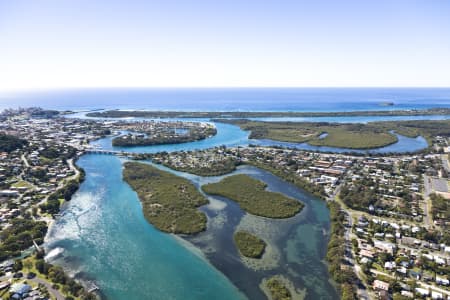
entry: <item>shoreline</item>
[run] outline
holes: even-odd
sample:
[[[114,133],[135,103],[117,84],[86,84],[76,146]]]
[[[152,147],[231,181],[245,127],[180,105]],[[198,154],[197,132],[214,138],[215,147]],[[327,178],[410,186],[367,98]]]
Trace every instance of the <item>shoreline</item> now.
[[[128,110],[114,109],[102,111],[90,112],[85,115],[88,117],[116,118],[134,117],[139,118],[239,118],[252,118],[275,117],[283,118],[284,117],[339,117],[362,116],[416,116],[439,115],[450,115],[450,108],[441,107],[443,108],[413,109],[387,110],[378,110],[344,111],[316,112],[288,111],[262,111],[258,112],[250,111],[194,111],[160,110]]]

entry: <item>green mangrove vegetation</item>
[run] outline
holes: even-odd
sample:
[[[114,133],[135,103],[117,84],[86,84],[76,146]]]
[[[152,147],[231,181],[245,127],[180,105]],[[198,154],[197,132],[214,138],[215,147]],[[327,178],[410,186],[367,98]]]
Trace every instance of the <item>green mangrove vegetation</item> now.
[[[303,208],[303,204],[291,198],[287,197],[280,193],[266,191],[266,184],[249,176],[242,174],[227,177],[217,183],[206,184],[202,186],[202,190],[207,193],[213,195],[217,195],[225,197],[235,201],[239,204],[242,209],[251,214],[271,218],[286,218],[294,216]]]
[[[393,132],[412,138],[419,136],[425,137],[431,146],[431,138],[438,136],[450,137],[450,120],[429,121],[431,120],[369,122],[368,124],[356,123],[339,123],[317,122],[269,122],[253,121],[242,119],[227,120],[220,119],[215,121],[238,125],[244,130],[251,131],[250,138],[255,139],[268,139],[287,142],[295,142],[299,143],[306,142],[312,145],[336,147],[354,149],[369,149],[383,147],[394,143],[398,140]],[[327,136],[323,136],[324,132]]]
[[[244,231],[239,231],[234,234],[234,242],[240,253],[244,256],[252,258],[261,258],[264,252],[266,245],[265,241],[254,235],[248,232]]]
[[[292,297],[291,293],[284,283],[279,279],[275,276],[270,278],[266,281],[266,285],[270,294],[272,300],[288,300],[292,299]]]
[[[20,255],[21,251],[25,250],[33,245],[33,239],[38,244],[42,244],[47,231],[47,224],[43,221],[36,221],[29,219],[16,218],[16,219],[11,220],[11,226],[2,230],[0,233],[0,260]]]
[[[251,131],[249,138],[254,139],[269,139],[279,141],[301,143],[306,142],[312,145],[357,149],[367,149],[383,147],[397,142],[397,137],[384,128],[379,128],[375,126],[367,124],[349,124],[337,123],[315,122],[265,122],[242,120],[228,120],[226,122],[238,125],[244,130]],[[323,136],[324,132],[327,136]],[[225,123],[225,120],[220,121]]]
[[[286,172],[272,164],[260,161],[254,160],[250,160],[245,162],[246,164],[254,166],[267,171],[284,180],[291,183],[304,190],[324,200],[327,196],[323,186],[314,184],[303,178],[298,176],[291,172]]]
[[[159,230],[170,233],[185,234],[193,234],[205,230],[207,219],[205,214],[197,210],[198,207],[207,204],[208,200],[198,191],[192,183],[185,179],[164,171],[158,169],[150,165],[134,162],[128,162],[124,164],[123,177],[126,182],[136,191],[142,203],[145,218]]]
[[[375,123],[378,127],[383,128],[386,130],[393,130],[397,133],[409,137],[414,138],[418,136],[423,136],[427,141],[429,145],[432,145],[432,139],[438,136],[446,137],[450,137],[450,120],[422,120],[420,121],[401,121],[395,122],[391,121],[385,122],[379,122]]]

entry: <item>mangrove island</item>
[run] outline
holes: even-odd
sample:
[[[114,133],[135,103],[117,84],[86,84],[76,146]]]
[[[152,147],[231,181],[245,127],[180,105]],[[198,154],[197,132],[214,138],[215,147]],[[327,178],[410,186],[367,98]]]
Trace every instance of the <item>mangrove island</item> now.
[[[266,191],[266,184],[249,176],[242,174],[227,177],[217,183],[213,183],[202,186],[202,190],[208,194],[222,196],[228,198],[237,202],[244,211],[259,216],[271,218],[286,218],[294,216],[303,208],[303,204],[282,194],[273,192]]]
[[[197,210],[198,207],[207,204],[208,200],[200,193],[190,181],[167,172],[158,169],[150,165],[134,162],[128,162],[124,164],[123,177],[126,182],[136,191],[142,203],[145,218],[159,230],[170,233],[185,234],[194,234],[205,230],[207,219],[204,213]]]

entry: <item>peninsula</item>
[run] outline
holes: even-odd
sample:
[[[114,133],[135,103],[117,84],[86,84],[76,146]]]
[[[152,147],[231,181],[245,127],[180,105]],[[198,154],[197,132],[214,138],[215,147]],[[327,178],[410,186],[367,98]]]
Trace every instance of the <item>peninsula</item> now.
[[[128,134],[122,135],[114,138],[112,141],[113,146],[120,146],[124,147],[133,146],[147,146],[167,144],[176,144],[196,141],[205,139],[212,136],[216,135],[217,131],[214,125],[204,122],[189,122],[173,121],[169,122],[159,121],[144,121],[142,122],[120,123],[118,127],[123,130],[127,130]]]
[[[140,118],[252,118],[275,117],[327,117],[350,116],[409,116],[432,115],[450,115],[450,108],[430,108],[432,109],[419,110],[415,109],[409,110],[387,110],[365,111],[353,111],[331,112],[305,112],[287,111],[279,112],[269,111],[265,112],[251,111],[212,111],[207,112],[193,111],[141,111],[143,110],[135,111],[114,110],[102,111],[94,111],[85,115],[89,117],[112,118],[127,118],[131,117]]]
[[[396,121],[370,122],[366,124],[360,123],[340,123],[318,122],[270,122],[254,121],[243,119],[217,119],[214,121],[237,125],[244,130],[251,131],[249,139],[269,139],[278,141],[300,143],[306,143],[317,146],[324,146],[345,148],[352,149],[370,149],[383,147],[394,143],[398,140],[396,136],[393,132],[412,138],[422,136],[426,138],[430,145],[434,136],[446,136],[450,135],[450,120],[431,121],[427,120],[417,121]]]

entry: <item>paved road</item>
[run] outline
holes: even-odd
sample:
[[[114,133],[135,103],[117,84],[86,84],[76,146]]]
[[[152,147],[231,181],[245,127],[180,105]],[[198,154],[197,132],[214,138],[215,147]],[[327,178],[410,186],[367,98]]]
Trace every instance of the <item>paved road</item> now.
[[[68,159],[67,162],[69,166],[70,169],[76,173],[69,179],[74,179],[78,177],[80,173],[80,171],[74,166],[73,159]]]
[[[22,153],[21,158],[24,163],[26,167],[30,167],[29,163],[24,154],[23,155]]]
[[[27,279],[27,281],[31,281],[37,284],[41,283],[42,284],[46,287],[50,294],[58,300],[64,300],[65,298],[59,291],[53,288],[52,289],[52,284],[51,284],[47,281],[36,277],[32,279]]]
[[[353,221],[352,217],[348,212],[344,210],[346,215],[346,217],[348,224],[345,230],[344,236],[345,240],[345,260],[349,266],[353,267],[354,272],[357,277],[357,294],[359,299],[370,299],[368,292],[363,283],[360,273],[361,271],[359,265],[355,262],[353,249],[351,241],[352,235],[352,231]]]
[[[353,268],[353,272],[354,272],[357,278],[357,284],[356,282],[358,299],[370,299],[368,292],[364,285],[360,274],[361,271],[359,265],[355,262],[354,258],[354,254],[352,245],[351,240],[353,236],[352,231],[353,221],[353,217],[350,211],[346,209],[342,202],[339,200],[341,207],[344,212],[346,217],[347,223],[344,234],[345,244],[345,255],[344,260],[347,265]],[[328,199],[328,201],[337,201],[338,197],[343,184],[339,184],[336,188],[334,192]]]
[[[43,279],[36,277],[32,279],[23,279],[23,281],[32,282],[36,283],[34,284],[38,284],[40,283],[44,285],[47,289],[52,297],[57,299],[58,300],[65,300],[65,297],[57,290],[53,288],[52,287],[52,283],[49,282]],[[12,278],[12,274],[8,275],[5,275],[1,277],[0,276],[0,281],[4,281],[9,280]]]

